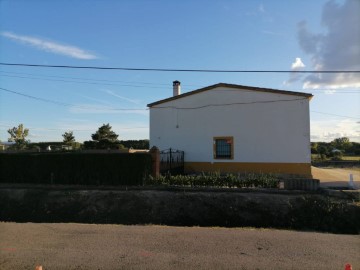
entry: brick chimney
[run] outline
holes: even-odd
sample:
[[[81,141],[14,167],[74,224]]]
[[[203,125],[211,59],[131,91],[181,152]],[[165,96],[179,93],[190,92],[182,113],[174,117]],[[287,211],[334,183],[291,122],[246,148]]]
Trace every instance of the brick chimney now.
[[[180,84],[181,85],[180,81],[176,81],[178,80],[174,81],[173,82],[173,95],[174,97],[180,95],[181,93],[181,88]]]

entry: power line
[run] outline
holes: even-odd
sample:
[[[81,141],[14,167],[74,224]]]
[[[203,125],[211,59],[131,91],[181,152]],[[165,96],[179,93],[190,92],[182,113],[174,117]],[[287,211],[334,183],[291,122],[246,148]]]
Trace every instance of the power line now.
[[[334,116],[348,118],[356,119],[360,119],[360,117],[356,117],[341,115],[329,113],[327,113],[316,111],[311,110],[311,112],[321,114]]]
[[[51,100],[25,94],[15,91],[3,88],[0,87],[0,90],[3,91],[22,96],[32,99],[49,103],[56,104],[56,105],[70,107],[82,109],[87,109],[105,111],[103,110],[114,111],[145,111],[150,109],[136,108],[114,108],[110,107],[99,108],[86,106],[82,106]],[[170,108],[182,110],[192,110],[204,108],[209,107],[231,106],[236,105],[243,105],[265,103],[286,102],[304,100],[308,98],[300,98],[302,99],[286,100],[271,100],[267,101],[247,102],[238,103],[218,104],[209,104],[201,106],[195,107],[176,107],[172,106],[156,107],[151,108],[162,109]],[[360,119],[360,117],[355,117],[335,114],[323,112],[315,111],[311,110],[311,112],[321,114],[334,116],[355,119]]]
[[[125,85],[119,85],[120,86],[152,88],[164,88],[168,89],[169,83],[156,83],[136,81],[136,82],[132,81],[112,80],[102,79],[98,79],[79,77],[58,76],[52,75],[37,74],[17,72],[12,72],[4,71],[0,70],[0,73],[15,74],[21,75],[36,76],[36,78],[23,76],[5,75],[0,74],[0,76],[9,77],[21,78],[30,79],[47,80],[51,81],[70,82],[80,83],[93,84],[97,83],[93,83],[87,81],[103,82],[107,83],[98,83],[100,85],[117,85],[120,83],[128,83]],[[319,88],[314,89],[308,89],[308,91],[336,91],[331,94],[345,93],[355,93],[360,92],[360,89],[339,89]],[[202,85],[190,84],[182,84],[182,86],[191,87],[202,87]],[[56,78],[66,79],[64,80],[57,80],[45,79],[41,77]],[[158,87],[154,87],[144,86],[142,85],[158,85]],[[73,80],[79,80],[81,81],[71,81]],[[127,84],[135,84],[133,85],[129,85]],[[71,78],[72,80],[67,80]]]
[[[32,131],[68,131],[74,131],[81,132],[94,131],[91,129],[77,129],[65,128],[61,129],[51,128],[42,128],[26,127]],[[125,130],[142,129],[146,129],[150,127],[146,126],[143,126],[141,127],[130,127],[118,128],[116,129]],[[0,124],[0,126],[4,127],[9,128],[9,125]]]
[[[139,68],[117,67],[109,67],[87,66],[83,66],[61,65],[46,65],[34,64],[12,63],[0,63],[0,65],[9,66],[35,67],[48,68],[56,68],[79,69],[85,69],[108,70],[112,70],[135,71],[145,71],[168,72],[199,72],[222,73],[360,73],[360,70],[344,70],[340,71],[330,70],[318,71],[282,70],[232,70],[210,69],[183,69],[161,68]]]
[[[49,103],[55,104],[61,106],[77,108],[82,109],[86,109],[104,111],[110,110],[111,111],[145,111],[149,109],[137,108],[121,108],[103,107],[103,108],[84,106],[76,105],[62,102],[54,101],[55,100],[46,99],[39,97],[29,95],[25,94],[15,91],[3,88],[0,87],[0,90],[3,91],[22,96],[32,99],[44,102]]]
[[[123,86],[127,87],[144,88],[156,88],[154,89],[163,88],[170,88],[168,87],[160,87],[148,86],[130,85],[126,85],[111,83],[99,83],[93,82],[75,81],[68,80],[54,79],[36,78],[20,76],[10,75],[4,75],[0,74],[0,76],[5,77],[9,77],[25,79],[41,80],[52,81],[64,82],[73,83],[87,84],[96,85],[106,85]]]
[[[41,80],[50,81],[54,81],[70,83],[86,84],[95,85],[107,85],[116,86],[129,87],[140,88],[165,89],[169,89],[169,87],[154,86],[136,85],[119,84],[115,83],[99,83],[95,82],[77,81],[70,80],[56,79],[39,78],[33,77],[20,76],[12,75],[6,75],[0,74],[1,77],[7,77],[24,79]],[[358,94],[360,93],[360,89],[342,90],[336,90],[335,92],[327,93],[325,92],[328,91],[333,91],[330,89],[311,89],[311,91],[324,91],[319,93],[320,94],[337,94],[335,95],[342,94]],[[97,80],[100,81],[108,81],[106,80]],[[58,77],[56,76],[48,76],[51,77]],[[39,75],[34,75],[37,76]],[[84,80],[86,79],[81,79]]]
[[[29,95],[25,94],[15,91],[3,88],[0,87],[0,90],[11,93],[25,97],[36,100],[41,101],[58,105],[63,106],[72,106],[71,104],[60,102],[52,100],[42,98]]]
[[[166,86],[167,89],[169,85],[168,83],[156,83],[136,81],[137,82],[131,81],[112,80],[88,78],[61,76],[48,75],[40,74],[35,74],[18,72],[14,72],[4,71],[0,70],[0,73],[15,74],[21,75],[25,75],[41,77],[59,78],[66,79],[70,79],[88,81],[108,82],[115,83],[124,83],[135,84],[154,85],[159,85]],[[201,85],[187,84],[182,84],[182,86],[193,87],[201,87]]]

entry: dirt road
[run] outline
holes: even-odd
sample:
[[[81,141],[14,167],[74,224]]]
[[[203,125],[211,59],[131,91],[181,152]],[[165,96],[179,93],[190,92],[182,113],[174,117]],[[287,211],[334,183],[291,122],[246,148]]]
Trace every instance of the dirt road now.
[[[43,270],[66,269],[240,269],[343,269],[346,263],[351,263],[354,269],[360,269],[360,235],[340,235],[317,233],[244,228],[246,229],[184,227],[149,226],[97,225],[73,224],[63,224],[5,223],[1,222],[0,227],[0,269],[35,269],[35,265],[43,265]]]
[[[312,167],[312,172],[313,178],[321,180],[320,181],[320,185],[323,186],[330,186],[328,187],[340,186],[347,187],[349,182],[349,175],[352,174],[354,183],[357,188],[360,188],[360,169],[358,168],[322,168]]]

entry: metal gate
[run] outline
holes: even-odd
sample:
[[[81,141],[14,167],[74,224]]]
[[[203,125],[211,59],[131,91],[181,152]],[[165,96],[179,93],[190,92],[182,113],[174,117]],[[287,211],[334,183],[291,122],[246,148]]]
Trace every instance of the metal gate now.
[[[184,172],[184,151],[176,150],[170,148],[166,150],[160,151],[160,173],[169,173],[172,175],[183,174]]]

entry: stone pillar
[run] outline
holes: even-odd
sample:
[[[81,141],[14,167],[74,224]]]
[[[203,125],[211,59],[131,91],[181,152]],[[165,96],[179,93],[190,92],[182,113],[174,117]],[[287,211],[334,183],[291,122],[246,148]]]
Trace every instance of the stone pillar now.
[[[150,152],[152,160],[152,171],[151,175],[156,178],[160,176],[160,153],[159,149],[155,146],[153,146],[150,150]]]

